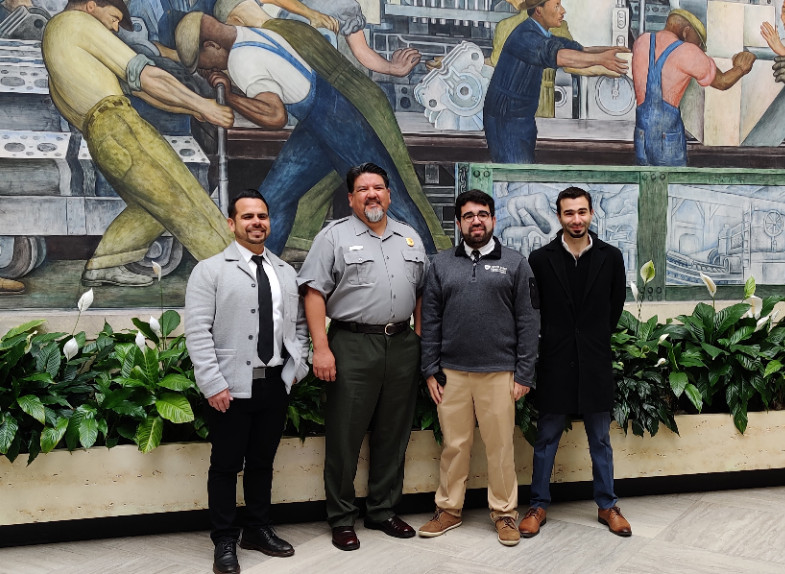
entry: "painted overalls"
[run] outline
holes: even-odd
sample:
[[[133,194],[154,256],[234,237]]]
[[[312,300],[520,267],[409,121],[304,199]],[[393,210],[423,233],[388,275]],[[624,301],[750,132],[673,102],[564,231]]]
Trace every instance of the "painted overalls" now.
[[[381,140],[360,111],[326,80],[315,72],[308,69],[272,37],[260,29],[251,29],[270,43],[245,41],[236,43],[233,48],[251,46],[271,52],[283,58],[310,80],[311,90],[305,99],[297,103],[285,105],[287,112],[296,118],[298,122],[259,189],[272,206],[275,230],[266,243],[273,253],[281,254],[294,222],[299,200],[326,175],[334,171],[343,176],[351,167],[370,161],[382,167],[388,174],[390,180],[391,200],[389,211],[393,217],[414,227],[429,253],[435,253],[436,249],[430,230],[403,182],[395,163]]]
[[[645,100],[636,109],[636,124],[634,140],[637,165],[668,166],[686,166],[686,139],[684,127],[679,108],[667,103],[662,97],[662,72],[666,60],[671,53],[682,44],[682,41],[677,41],[668,46],[655,62],[656,35],[651,33],[649,64]]]

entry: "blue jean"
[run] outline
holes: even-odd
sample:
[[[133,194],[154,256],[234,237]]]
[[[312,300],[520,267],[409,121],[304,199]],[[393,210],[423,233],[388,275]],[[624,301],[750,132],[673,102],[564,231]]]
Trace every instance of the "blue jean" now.
[[[534,117],[498,117],[488,115],[484,116],[484,127],[487,143],[493,163],[530,164],[535,163],[534,155],[537,136],[537,127]]]
[[[600,413],[584,413],[583,418],[589,446],[592,465],[594,500],[599,508],[606,509],[615,506],[617,498],[614,492],[613,465],[613,453],[610,441],[609,430],[611,418],[609,411]],[[538,420],[538,431],[534,448],[533,469],[531,488],[530,507],[547,508],[551,502],[550,489],[550,480],[558,447],[565,425],[567,415],[541,413]]]
[[[259,189],[271,206],[272,232],[266,244],[277,255],[282,252],[294,222],[299,200],[320,180],[333,171],[342,176],[353,166],[370,161],[382,167],[388,173],[391,192],[390,214],[397,220],[411,225],[420,236],[429,254],[436,252],[433,238],[425,220],[405,186],[395,163],[378,135],[356,107],[352,104],[323,78],[317,76],[312,108],[303,115],[299,109],[293,114],[294,106],[289,110],[299,121],[281,150],[271,169]]]

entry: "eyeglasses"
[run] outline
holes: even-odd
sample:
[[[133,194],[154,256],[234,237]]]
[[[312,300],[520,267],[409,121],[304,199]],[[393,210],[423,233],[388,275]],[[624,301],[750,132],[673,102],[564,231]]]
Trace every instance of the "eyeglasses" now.
[[[492,215],[487,211],[479,211],[477,214],[469,212],[465,213],[460,217],[463,221],[468,223],[473,221],[475,217],[479,218],[481,222],[482,221],[487,221]]]

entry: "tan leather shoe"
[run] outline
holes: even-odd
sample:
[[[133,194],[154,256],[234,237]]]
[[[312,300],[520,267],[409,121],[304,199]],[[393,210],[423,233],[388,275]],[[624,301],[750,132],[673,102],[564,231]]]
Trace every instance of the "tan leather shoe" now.
[[[498,539],[501,544],[507,546],[514,546],[518,544],[520,540],[520,532],[516,529],[515,518],[510,516],[503,516],[496,520],[495,523]]]
[[[610,531],[617,535],[627,537],[632,535],[631,527],[628,521],[623,516],[617,505],[608,509],[598,509],[598,522],[608,526]]]
[[[452,529],[459,527],[462,523],[462,519],[451,514],[437,507],[432,519],[422,526],[418,531],[419,537],[437,537]]]
[[[543,508],[537,508],[531,507],[525,514],[518,527],[520,534],[523,538],[530,538],[538,534],[540,529],[540,526],[546,524],[546,510]]]
[[[21,282],[10,279],[0,278],[0,294],[22,294],[25,290],[25,285]]]

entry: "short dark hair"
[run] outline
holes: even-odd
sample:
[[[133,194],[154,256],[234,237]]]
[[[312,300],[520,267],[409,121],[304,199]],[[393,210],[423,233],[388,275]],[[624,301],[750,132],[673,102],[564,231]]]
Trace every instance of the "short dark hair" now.
[[[536,6],[535,8],[531,8],[527,9],[527,15],[531,18],[534,14],[536,10]]]
[[[458,195],[455,202],[455,215],[456,219],[460,219],[461,215],[461,210],[464,205],[470,202],[476,203],[482,205],[487,206],[491,216],[495,216],[495,203],[493,197],[483,191],[476,189],[471,189]]]
[[[379,166],[371,162],[367,162],[353,167],[349,169],[346,175],[346,182],[349,193],[353,192],[355,180],[363,173],[370,173],[380,175],[384,181],[385,187],[389,188],[389,178],[387,172]]]
[[[575,186],[571,186],[560,192],[557,198],[556,203],[557,215],[561,215],[561,201],[564,199],[576,199],[584,196],[588,201],[588,205],[590,212],[593,208],[591,195],[587,191]]]
[[[269,205],[261,193],[257,189],[248,188],[238,193],[234,198],[230,200],[228,207],[228,214],[229,218],[234,219],[237,213],[236,204],[238,200],[245,198],[258,199],[263,202],[269,211]]]

